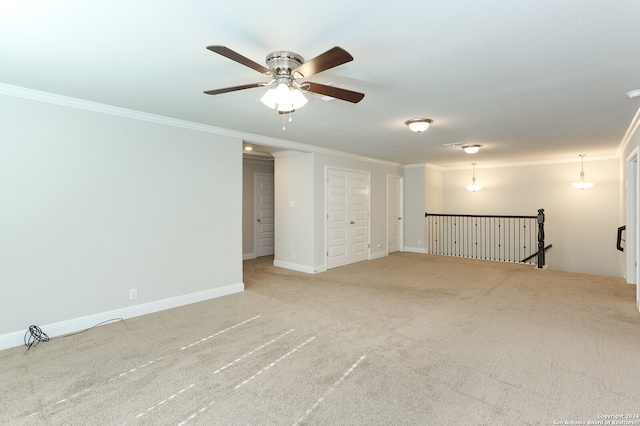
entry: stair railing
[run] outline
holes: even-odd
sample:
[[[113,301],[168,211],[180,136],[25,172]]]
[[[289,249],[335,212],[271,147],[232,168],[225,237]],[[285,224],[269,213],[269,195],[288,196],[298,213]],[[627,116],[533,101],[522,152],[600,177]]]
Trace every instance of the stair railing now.
[[[538,268],[545,266],[545,252],[551,245],[545,247],[544,238],[544,209],[539,209],[537,216],[479,215],[455,214],[440,214],[424,213],[427,220],[427,249],[429,253],[501,261],[534,264],[534,257]]]

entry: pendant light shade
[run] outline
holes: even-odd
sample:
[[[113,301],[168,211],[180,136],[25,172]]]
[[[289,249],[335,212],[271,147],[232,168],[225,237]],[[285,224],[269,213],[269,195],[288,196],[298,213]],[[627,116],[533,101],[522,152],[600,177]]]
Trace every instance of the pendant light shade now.
[[[594,183],[586,181],[585,182],[584,171],[584,156],[587,154],[582,154],[580,155],[581,159],[581,170],[580,177],[578,181],[572,183],[572,186],[578,189],[588,189],[594,186]]]
[[[476,163],[472,163],[473,170],[473,174],[472,183],[471,185],[466,186],[466,189],[472,192],[476,192],[480,190],[482,188],[481,186],[476,184],[475,171],[475,167]]]

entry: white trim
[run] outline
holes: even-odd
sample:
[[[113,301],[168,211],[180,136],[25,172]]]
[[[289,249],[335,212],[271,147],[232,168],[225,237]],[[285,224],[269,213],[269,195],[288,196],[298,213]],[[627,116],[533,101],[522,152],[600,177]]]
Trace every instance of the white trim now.
[[[576,158],[568,159],[545,160],[524,162],[504,163],[499,163],[480,165],[476,165],[476,168],[483,169],[495,168],[512,167],[535,166],[541,165],[558,164],[576,163],[581,161],[580,157],[576,154]],[[404,169],[413,168],[429,168],[442,171],[446,171],[467,170],[473,168],[469,166],[442,167],[433,165],[426,163],[421,164],[412,164],[404,165]],[[585,162],[593,161],[620,160],[620,154],[618,154],[591,156],[587,155],[584,159]]]
[[[388,251],[384,250],[386,251],[382,251],[374,253],[371,255],[369,260],[373,260],[381,258],[388,256]]]
[[[398,210],[399,215],[402,219],[399,220],[398,227],[398,251],[404,251],[404,180],[404,176],[402,176],[391,174],[387,174],[386,185],[386,204],[387,208],[386,221],[386,228],[387,248],[385,251],[388,256],[389,250],[389,214],[388,210],[389,202],[389,186],[390,178],[398,179],[400,190],[398,193],[398,198],[397,202],[399,211]]]
[[[638,169],[638,148],[637,146],[627,158],[624,164],[625,170],[625,221],[626,225],[625,240],[625,272],[626,282],[630,284],[638,284],[637,264],[637,252],[638,246],[637,241],[639,234],[637,230],[639,222],[638,217],[639,212],[637,208],[639,204],[638,195],[639,170]],[[640,293],[637,296],[637,302],[640,302]]]
[[[193,122],[104,104],[11,85],[0,83],[0,95],[4,95],[79,109],[133,119],[209,133],[238,138],[248,142],[266,146],[308,152],[314,152],[378,164],[399,167],[403,164],[343,152],[281,139],[227,129],[200,123]]]
[[[428,168],[442,171],[447,169],[433,164],[427,163],[414,163],[412,164],[406,164],[405,163],[404,168]]]
[[[254,253],[246,253],[248,254],[243,254],[243,260],[248,260],[257,258],[256,254]]]
[[[543,160],[526,162],[502,163],[479,165],[476,164],[476,168],[481,169],[495,168],[512,167],[534,166],[543,165],[575,163],[582,161],[578,154],[576,154],[575,158],[569,159]],[[588,155],[583,158],[585,162],[595,161],[618,160],[621,158],[617,155],[608,155],[590,156]],[[450,171],[459,170],[467,170],[473,168],[468,166],[460,166],[458,167],[453,167],[443,168],[442,170]]]
[[[617,156],[621,157],[628,145],[635,135],[635,134],[640,126],[640,108],[636,113],[625,134],[617,150]]]
[[[312,267],[304,265],[288,262],[278,260],[274,260],[273,264],[274,266],[292,270],[305,273],[312,274],[323,271],[316,270],[316,267]]]
[[[244,291],[244,283],[238,283],[203,291],[184,295],[152,302],[132,306],[63,321],[42,326],[41,329],[51,338],[88,329],[102,322],[108,321],[115,318],[120,318],[127,319],[199,302],[208,300],[237,293]],[[23,345],[26,330],[0,335],[0,350],[6,349]]]
[[[422,247],[406,247],[405,245],[404,250],[404,252],[419,253],[423,254],[427,254],[427,249]]]

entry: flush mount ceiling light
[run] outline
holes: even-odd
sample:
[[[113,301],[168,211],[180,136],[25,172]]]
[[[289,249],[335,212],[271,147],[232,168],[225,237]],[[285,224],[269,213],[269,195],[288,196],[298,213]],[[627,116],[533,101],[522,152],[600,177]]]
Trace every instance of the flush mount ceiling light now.
[[[404,123],[410,128],[411,131],[416,132],[422,132],[426,130],[433,121],[433,120],[425,118],[417,118],[419,119],[414,119],[408,120]]]
[[[482,145],[474,144],[476,145],[463,145],[462,148],[465,152],[469,154],[473,154],[477,153]]]
[[[573,186],[578,189],[588,189],[594,186],[594,183],[589,182],[584,180],[584,172],[583,168],[584,160],[584,156],[587,154],[583,154],[579,155],[581,158],[581,170],[580,177],[578,182],[573,182],[572,185]]]
[[[472,192],[476,192],[480,190],[482,188],[481,186],[476,184],[475,171],[475,167],[476,163],[472,163],[473,170],[473,174],[472,183],[471,185],[466,186],[466,189]]]

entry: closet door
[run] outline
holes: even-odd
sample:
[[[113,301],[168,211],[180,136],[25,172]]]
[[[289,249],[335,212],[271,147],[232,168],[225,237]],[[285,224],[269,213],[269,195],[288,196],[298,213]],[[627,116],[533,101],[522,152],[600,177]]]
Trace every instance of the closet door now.
[[[327,169],[327,184],[326,188],[327,206],[327,265],[328,269],[367,259],[369,243],[369,187],[369,177],[368,173],[350,171],[334,169]]]

